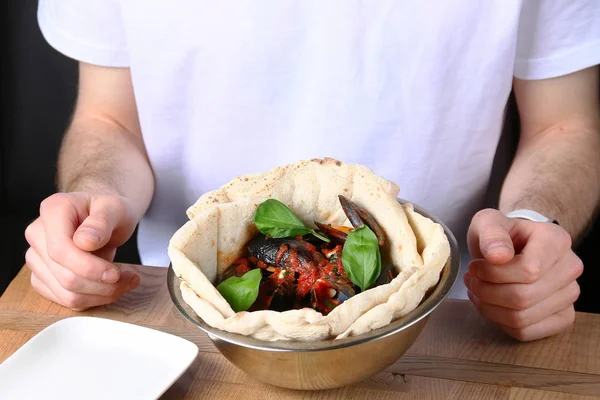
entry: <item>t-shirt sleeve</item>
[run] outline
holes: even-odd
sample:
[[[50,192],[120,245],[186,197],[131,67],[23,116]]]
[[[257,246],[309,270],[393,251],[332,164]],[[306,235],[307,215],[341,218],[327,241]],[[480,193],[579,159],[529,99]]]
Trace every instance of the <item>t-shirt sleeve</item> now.
[[[128,51],[119,3],[114,0],[39,0],[37,17],[39,26],[44,37],[51,46],[68,57],[84,62],[97,65],[112,67],[127,67],[129,63]]]
[[[516,57],[513,76],[523,79],[542,79],[560,76],[580,70],[600,63],[600,0],[524,0],[519,23],[519,30]]]

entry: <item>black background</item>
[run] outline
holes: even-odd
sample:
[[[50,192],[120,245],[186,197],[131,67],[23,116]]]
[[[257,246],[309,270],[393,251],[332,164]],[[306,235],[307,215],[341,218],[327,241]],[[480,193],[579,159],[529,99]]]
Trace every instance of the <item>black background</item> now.
[[[76,94],[77,70],[76,62],[58,53],[45,42],[36,23],[37,1],[9,0],[3,2],[2,22],[2,91],[0,154],[0,222],[1,242],[0,265],[0,294],[24,264],[24,253],[27,248],[23,233],[27,225],[37,217],[40,202],[55,191],[56,157],[64,131],[68,124]],[[582,293],[576,305],[579,311],[600,312],[600,248],[600,224],[596,223],[595,227],[588,237],[575,249],[585,263],[585,273],[580,279]],[[489,196],[494,197],[518,135],[518,117],[512,97],[501,145],[504,151],[498,156],[494,173],[494,184]],[[135,236],[117,251],[116,261],[138,263]]]

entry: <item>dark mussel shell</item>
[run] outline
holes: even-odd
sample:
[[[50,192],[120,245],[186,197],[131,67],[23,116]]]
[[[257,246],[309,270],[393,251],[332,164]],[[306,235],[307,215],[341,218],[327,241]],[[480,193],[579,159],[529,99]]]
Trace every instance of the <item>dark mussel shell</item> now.
[[[347,233],[334,228],[329,224],[323,224],[316,221],[314,222],[321,232],[322,232],[330,239],[335,243],[343,245],[347,238]]]
[[[321,246],[324,242],[322,239],[311,234],[306,234],[308,235],[303,236],[301,240],[312,245],[316,247]]]
[[[346,282],[342,279],[337,279],[330,276],[321,276],[315,283],[311,292],[311,300],[314,308],[325,315],[338,305],[355,295],[355,291],[350,282]]]
[[[390,264],[384,268],[377,279],[371,287],[371,288],[390,283],[397,275],[396,269],[395,269],[394,265]]]
[[[380,246],[385,245],[385,234],[383,230],[377,222],[374,217],[370,215],[367,211],[363,209],[342,195],[339,195],[338,197],[343,210],[351,224],[356,229],[362,226],[365,224],[373,231],[377,238]]]
[[[269,280],[263,277],[263,279],[259,287],[259,292],[257,298],[248,311],[254,311],[265,310],[269,308],[272,298],[274,292],[274,288]]]
[[[313,246],[302,240],[283,238],[268,238],[261,234],[257,235],[249,242],[247,247],[250,254],[265,263],[273,265],[284,270],[287,266],[286,262],[292,250],[295,250],[298,260],[302,266],[313,262],[313,254],[308,246]],[[282,246],[286,246],[285,250],[279,260],[277,256]]]
[[[269,307],[270,310],[283,312],[284,311],[292,309],[294,306],[296,298],[295,289],[295,285],[292,281],[284,280],[275,290],[272,297]]]
[[[352,297],[356,294],[355,290],[351,282],[347,280],[340,278],[341,277],[336,278],[329,276],[324,276],[323,279],[327,280],[337,292],[336,296],[334,298],[342,302]]]
[[[293,273],[283,270],[279,270],[268,276],[264,276],[261,282],[257,299],[249,311],[265,310],[285,311],[293,308],[296,299],[295,286],[295,278]]]

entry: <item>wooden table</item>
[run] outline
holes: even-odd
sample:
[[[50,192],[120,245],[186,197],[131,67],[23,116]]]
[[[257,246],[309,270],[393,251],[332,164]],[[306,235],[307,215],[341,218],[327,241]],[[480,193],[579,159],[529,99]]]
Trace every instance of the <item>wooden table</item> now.
[[[468,301],[447,300],[432,314],[422,335],[404,357],[383,372],[356,386],[321,392],[300,392],[273,387],[253,380],[228,362],[216,349],[205,334],[183,318],[172,305],[166,286],[166,268],[120,265],[124,269],[135,269],[141,274],[142,280],[140,287],[112,305],[96,308],[83,313],[75,313],[45,300],[30,288],[28,268],[23,268],[0,299],[0,363],[42,329],[62,318],[78,315],[87,315],[125,321],[171,333],[192,341],[201,349],[198,358],[183,376],[163,395],[164,399],[293,399],[451,399],[588,399],[600,397],[600,315],[578,313],[575,327],[562,335],[530,343],[519,343],[507,337],[492,325],[482,319]]]

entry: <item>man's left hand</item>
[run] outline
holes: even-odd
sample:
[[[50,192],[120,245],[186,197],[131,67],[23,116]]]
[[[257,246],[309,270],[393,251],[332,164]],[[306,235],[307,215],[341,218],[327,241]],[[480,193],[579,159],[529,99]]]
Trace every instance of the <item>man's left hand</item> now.
[[[574,303],[579,296],[580,290],[576,279],[583,273],[583,262],[571,249],[572,243],[570,235],[562,228],[556,224],[509,218],[497,210],[487,209],[479,212],[473,218],[468,234],[468,244],[472,259],[464,279],[469,298],[481,314],[495,323],[508,334],[521,341],[529,341],[557,334],[573,325],[575,317]]]

